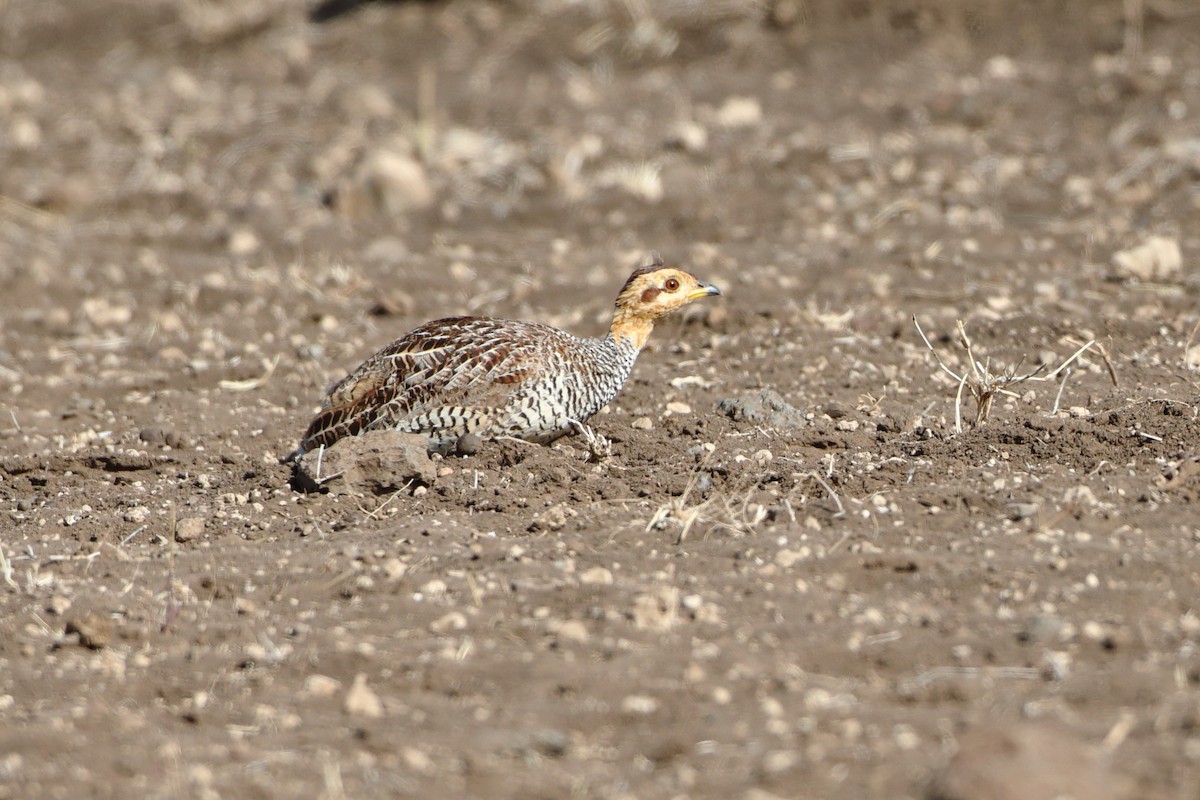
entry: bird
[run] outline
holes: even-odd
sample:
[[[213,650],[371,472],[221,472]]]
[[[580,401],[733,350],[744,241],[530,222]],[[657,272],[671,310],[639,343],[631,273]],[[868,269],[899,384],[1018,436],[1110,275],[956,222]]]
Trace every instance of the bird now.
[[[593,458],[609,454],[609,442],[586,426],[586,421],[614,398],[623,387],[657,320],[701,298],[721,295],[720,289],[664,262],[656,252],[650,264],[633,271],[617,295],[611,324],[605,336],[584,338],[538,322],[466,316],[444,318],[425,323],[376,352],[329,389],[296,450],[285,460],[291,461],[312,450],[329,447],[342,438],[377,430],[394,430],[426,435],[428,452],[445,454],[472,449],[476,441],[510,438],[546,445],[567,434],[582,435]]]

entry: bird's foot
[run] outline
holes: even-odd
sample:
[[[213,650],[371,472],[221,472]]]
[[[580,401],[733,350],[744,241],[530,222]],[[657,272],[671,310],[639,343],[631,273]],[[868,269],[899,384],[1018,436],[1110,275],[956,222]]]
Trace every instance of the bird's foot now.
[[[571,425],[577,435],[581,436],[588,448],[588,463],[597,463],[612,455],[612,445],[608,439],[580,422],[572,420]]]

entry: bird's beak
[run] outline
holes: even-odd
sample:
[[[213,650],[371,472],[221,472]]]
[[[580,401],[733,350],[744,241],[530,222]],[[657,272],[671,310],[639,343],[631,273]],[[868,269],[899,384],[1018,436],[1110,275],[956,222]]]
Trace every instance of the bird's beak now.
[[[720,290],[716,285],[699,282],[696,289],[689,293],[687,300],[693,300],[708,296],[713,296],[722,295]]]

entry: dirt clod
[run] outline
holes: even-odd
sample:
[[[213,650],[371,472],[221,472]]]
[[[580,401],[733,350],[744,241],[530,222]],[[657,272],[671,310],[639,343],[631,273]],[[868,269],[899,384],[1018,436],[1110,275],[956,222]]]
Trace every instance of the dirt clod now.
[[[114,631],[113,621],[108,617],[94,611],[85,611],[70,616],[66,621],[64,627],[64,633],[68,635],[76,635],[81,646],[94,650],[101,650],[108,646],[112,639]]]
[[[805,426],[806,421],[804,413],[790,404],[775,390],[765,389],[738,397],[723,398],[718,404],[717,409],[736,421],[745,421],[777,429],[791,429]]]
[[[372,431],[360,436],[343,438],[329,447],[306,452],[295,463],[295,481],[302,491],[342,494],[384,495],[433,483],[436,478],[436,465],[429,459],[425,437],[393,431]]]

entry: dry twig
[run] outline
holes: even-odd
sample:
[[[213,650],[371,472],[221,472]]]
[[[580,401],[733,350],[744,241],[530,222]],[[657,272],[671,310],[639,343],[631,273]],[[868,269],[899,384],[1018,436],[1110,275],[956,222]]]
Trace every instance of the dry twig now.
[[[960,374],[949,368],[931,344],[914,314],[913,322],[922,340],[935,359],[940,369],[958,384],[955,401],[955,433],[962,433],[962,402],[964,393],[969,393],[975,403],[975,416],[971,427],[980,427],[990,415],[997,395],[1019,397],[1011,388],[1027,382],[1044,382],[1052,380],[1062,373],[1085,352],[1097,344],[1094,340],[1089,340],[1052,371],[1042,374],[1047,365],[1042,365],[1027,373],[1018,373],[1021,363],[999,371],[993,371],[990,358],[980,361],[975,355],[972,343],[965,330],[964,324],[960,319],[956,325],[959,345],[965,350],[970,369]]]

